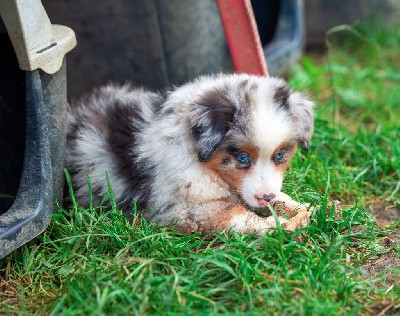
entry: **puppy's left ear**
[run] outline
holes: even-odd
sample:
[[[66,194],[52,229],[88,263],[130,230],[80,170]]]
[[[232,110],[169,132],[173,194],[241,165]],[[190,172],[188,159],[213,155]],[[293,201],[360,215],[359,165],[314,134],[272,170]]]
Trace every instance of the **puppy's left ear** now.
[[[299,136],[299,143],[301,147],[307,150],[309,149],[309,143],[311,139],[314,129],[314,103],[308,99],[306,95],[298,92],[292,92],[289,97],[290,109],[290,114],[294,117],[298,124]]]
[[[225,99],[224,102],[218,102],[218,97],[217,100],[205,100],[192,106],[190,116],[191,130],[195,146],[197,150],[199,160],[203,162],[209,160],[213,155],[218,147],[221,143],[229,129],[234,117],[236,110],[235,106]]]

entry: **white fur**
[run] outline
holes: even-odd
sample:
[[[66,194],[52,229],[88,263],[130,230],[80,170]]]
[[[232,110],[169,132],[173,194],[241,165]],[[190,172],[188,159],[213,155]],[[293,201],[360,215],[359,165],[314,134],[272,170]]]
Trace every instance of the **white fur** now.
[[[255,207],[261,207],[257,199],[257,196],[260,196],[272,194],[277,195],[280,191],[282,186],[283,176],[281,172],[279,172],[273,162],[264,160],[262,161],[258,161],[255,165],[253,171],[248,175],[243,178],[242,187],[242,194],[243,198],[250,206]]]

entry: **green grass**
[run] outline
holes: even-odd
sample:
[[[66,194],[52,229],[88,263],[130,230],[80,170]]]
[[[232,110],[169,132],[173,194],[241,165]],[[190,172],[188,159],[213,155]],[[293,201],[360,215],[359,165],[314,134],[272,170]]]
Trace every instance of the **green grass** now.
[[[386,281],[383,273],[378,279],[369,277],[360,267],[365,263],[390,252],[399,256],[400,248],[397,237],[391,235],[392,243],[387,244],[388,233],[379,229],[365,203],[379,200],[399,208],[400,158],[400,65],[400,28],[385,29],[360,25],[350,30],[339,30],[330,35],[330,48],[327,58],[319,64],[307,56],[295,67],[289,81],[294,88],[307,91],[317,102],[316,129],[310,152],[299,152],[285,180],[285,190],[295,197],[321,205],[313,215],[310,226],[291,234],[280,229],[262,238],[232,234],[214,234],[206,238],[199,235],[184,235],[172,229],[154,227],[139,218],[130,223],[123,217],[114,202],[109,213],[94,208],[82,209],[75,204],[68,210],[58,208],[48,229],[33,242],[27,244],[0,261],[0,313],[8,314],[119,315],[163,314],[208,315],[212,314],[251,315],[281,314],[306,315],[345,315],[400,311],[400,287]],[[340,199],[345,206],[339,217],[334,210],[326,212],[327,204],[331,198]],[[398,220],[390,226],[395,229],[400,227]],[[389,274],[398,278],[398,271],[392,270]]]
[[[304,58],[303,63],[295,67],[291,82],[295,88],[308,90],[317,103],[316,131],[314,136],[312,149],[306,158],[312,165],[305,164],[303,159],[297,159],[293,165],[297,176],[302,183],[313,183],[312,188],[329,196],[333,196],[350,203],[357,199],[363,202],[381,196],[398,206],[400,205],[400,144],[398,140],[400,136],[400,28],[389,28],[377,30],[375,25],[369,26],[357,25],[349,29],[342,27],[332,30],[328,37],[329,49],[326,63],[317,66],[311,58]]]

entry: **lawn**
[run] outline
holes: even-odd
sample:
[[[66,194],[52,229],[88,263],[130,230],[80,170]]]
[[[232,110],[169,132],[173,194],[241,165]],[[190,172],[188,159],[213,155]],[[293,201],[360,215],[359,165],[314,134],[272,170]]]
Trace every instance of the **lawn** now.
[[[293,88],[305,91],[316,101],[316,128],[309,152],[299,151],[285,179],[284,190],[295,198],[317,205],[309,226],[293,233],[279,229],[264,237],[216,233],[209,237],[182,234],[172,229],[154,227],[138,218],[132,224],[125,219],[114,204],[111,211],[104,212],[97,208],[83,209],[76,205],[69,209],[58,208],[48,229],[36,239],[0,260],[0,314],[128,315],[132,314],[239,315],[336,315],[400,313],[400,218],[400,28],[385,28],[374,25],[358,25],[334,29],[328,36],[328,53],[323,56],[306,56],[293,70],[288,79]],[[326,206],[333,199],[341,200],[341,211]]]

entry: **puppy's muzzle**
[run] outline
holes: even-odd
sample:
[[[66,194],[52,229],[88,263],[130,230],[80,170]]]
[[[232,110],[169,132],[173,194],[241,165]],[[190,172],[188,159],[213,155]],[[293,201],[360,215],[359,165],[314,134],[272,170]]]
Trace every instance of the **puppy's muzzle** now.
[[[264,196],[263,194],[263,199],[267,202],[269,202],[275,198],[277,196],[274,194],[265,194]]]
[[[258,202],[261,206],[264,206],[270,203],[276,196],[275,194],[266,194],[262,195],[256,195]]]

